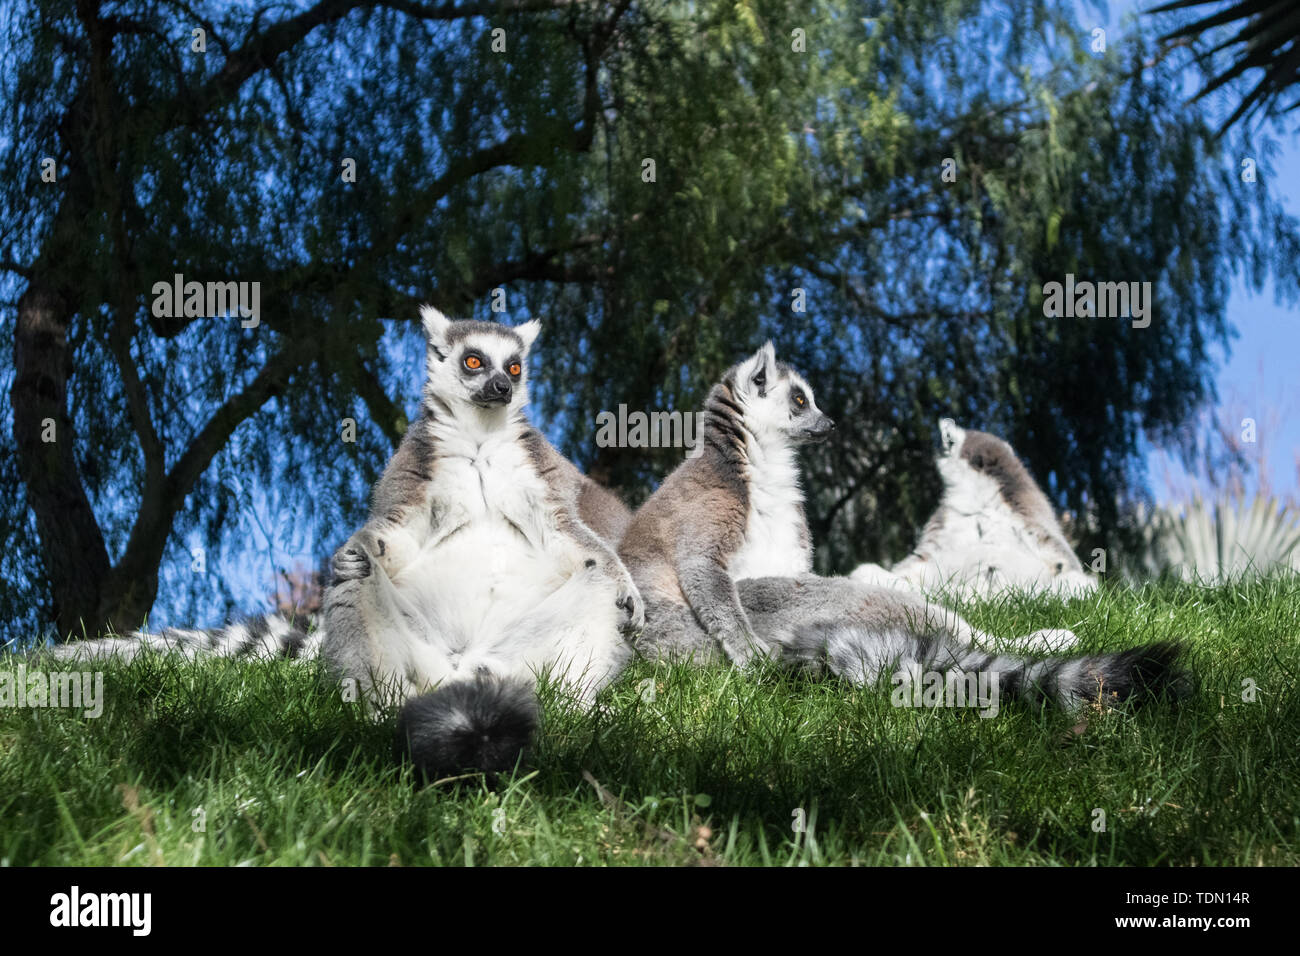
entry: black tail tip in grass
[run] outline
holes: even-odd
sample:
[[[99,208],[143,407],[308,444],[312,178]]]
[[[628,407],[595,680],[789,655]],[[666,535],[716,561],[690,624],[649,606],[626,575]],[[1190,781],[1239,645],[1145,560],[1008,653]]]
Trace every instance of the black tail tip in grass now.
[[[1162,699],[1171,701],[1186,697],[1191,691],[1191,677],[1183,665],[1185,647],[1176,641],[1159,641],[1123,651],[1106,661],[1102,668],[1103,685],[1114,699],[1136,703]]]
[[[513,770],[527,751],[539,722],[539,709],[534,685],[530,682],[481,676],[473,680],[447,684],[430,693],[411,699],[403,707],[398,718],[398,739],[414,763],[418,782],[424,783],[463,772],[484,772],[492,781],[499,774]]]

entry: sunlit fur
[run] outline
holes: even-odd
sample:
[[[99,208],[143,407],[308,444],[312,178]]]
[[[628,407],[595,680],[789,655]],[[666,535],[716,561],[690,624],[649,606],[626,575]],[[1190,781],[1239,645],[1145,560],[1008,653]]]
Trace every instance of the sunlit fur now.
[[[804,539],[803,500],[796,445],[823,437],[830,422],[816,406],[813,390],[797,371],[777,361],[770,341],[752,357],[739,365],[730,377],[737,403],[741,406],[746,433],[746,455],[749,504],[744,543],[729,563],[729,572],[734,579],[772,575],[798,574],[811,570],[811,551]],[[802,406],[794,402],[795,395],[803,398]]]
[[[960,428],[950,419],[940,420],[941,452],[936,463],[945,487],[940,505],[929,521],[912,553],[888,572],[873,564],[859,566],[851,576],[868,583],[927,589],[944,588],[963,596],[986,596],[1006,591],[1048,592],[1069,596],[1089,593],[1097,587],[1096,580],[1086,572],[1066,540],[1050,504],[1007,442],[989,434]]]
[[[1075,709],[1096,698],[1106,703],[1171,691],[1179,681],[1176,646],[1154,645],[1120,653],[1077,657],[1040,657],[1042,651],[1073,639],[1069,632],[1040,631],[1016,642],[1015,653],[1000,654],[983,649],[1002,642],[972,627],[958,614],[915,593],[870,586],[848,578],[815,576],[794,455],[796,443],[825,436],[831,427],[802,378],[776,361],[770,344],[725,374],[705,400],[703,453],[679,465],[633,517],[619,548],[647,602],[646,627],[638,645],[648,657],[744,664],[760,653],[791,667],[833,674],[854,684],[874,685],[898,674],[937,672],[1000,677],[999,692],[1011,699]],[[802,389],[803,404],[790,405],[794,388]]]
[[[540,328],[534,320],[513,328],[486,322],[452,321],[428,306],[421,313],[428,357],[420,411],[374,489],[369,520],[335,553],[320,626],[309,635],[273,616],[210,630],[178,630],[69,644],[58,652],[64,657],[133,656],[145,648],[194,656],[319,655],[346,695],[381,716],[390,706],[403,705],[400,726],[423,776],[461,769],[508,770],[519,757],[537,720],[535,685],[544,674],[584,705],[621,670],[633,652],[627,638],[645,622],[640,594],[611,546],[629,518],[621,502],[585,478],[527,422],[527,356]]]

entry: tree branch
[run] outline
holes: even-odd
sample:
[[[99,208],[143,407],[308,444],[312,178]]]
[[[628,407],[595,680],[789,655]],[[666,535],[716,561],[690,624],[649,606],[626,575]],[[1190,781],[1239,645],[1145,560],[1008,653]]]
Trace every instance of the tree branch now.
[[[122,380],[130,416],[145,459],[145,479],[142,498],[148,499],[155,498],[162,486],[165,466],[165,454],[164,447],[153,425],[148,406],[147,395],[130,352],[130,325],[123,314],[119,312],[110,331],[110,348],[115,358]]]
[[[281,394],[290,376],[312,359],[308,350],[300,343],[286,343],[281,351],[272,357],[244,390],[227,400],[213,415],[193,439],[162,482],[157,497],[143,500],[123,557],[113,572],[128,581],[138,574],[157,568],[175,517],[186,497],[216,455],[223,449],[236,428],[272,398]]]
[[[355,362],[358,385],[358,393],[365,404],[374,422],[388,439],[393,448],[397,447],[403,436],[408,421],[404,410],[390,398],[374,372],[373,373],[358,356]]]
[[[319,26],[339,21],[358,9],[388,8],[418,19],[434,21],[448,21],[513,13],[543,12],[573,6],[571,0],[509,0],[505,2],[447,3],[432,5],[406,0],[320,0],[315,5],[298,14],[272,24],[246,40],[228,56],[222,68],[183,102],[180,96],[173,101],[167,128],[185,121],[181,118],[200,116],[231,100],[246,81],[259,72],[270,67],[280,56],[288,52]]]

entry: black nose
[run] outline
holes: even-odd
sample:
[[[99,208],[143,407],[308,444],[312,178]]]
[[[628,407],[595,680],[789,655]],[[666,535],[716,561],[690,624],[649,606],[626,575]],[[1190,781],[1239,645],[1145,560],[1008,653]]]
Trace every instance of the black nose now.
[[[488,379],[474,397],[478,403],[486,405],[503,405],[509,403],[512,393],[512,383],[503,373],[497,372]]]
[[[828,417],[823,415],[819,420],[815,428],[815,433],[819,436],[825,436],[835,429],[835,422]]]

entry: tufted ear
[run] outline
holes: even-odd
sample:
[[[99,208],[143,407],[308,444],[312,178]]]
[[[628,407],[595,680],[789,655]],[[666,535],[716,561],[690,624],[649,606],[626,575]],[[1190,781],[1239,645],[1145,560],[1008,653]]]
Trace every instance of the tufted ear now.
[[[529,351],[541,329],[541,325],[540,320],[532,319],[513,328],[522,340],[525,352]]]
[[[449,352],[448,335],[451,322],[445,315],[435,308],[429,305],[421,306],[420,315],[428,346],[442,358]]]
[[[965,436],[965,431],[957,425],[952,418],[941,418],[939,424],[943,456],[949,456],[959,453]]]
[[[746,391],[753,390],[761,396],[765,393],[766,389],[776,378],[776,359],[773,343],[769,340],[756,352],[739,366],[737,377],[739,386]]]

